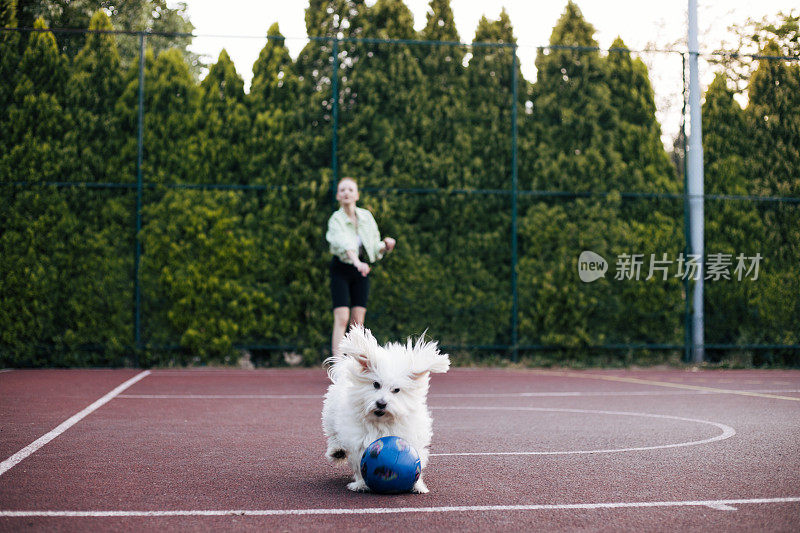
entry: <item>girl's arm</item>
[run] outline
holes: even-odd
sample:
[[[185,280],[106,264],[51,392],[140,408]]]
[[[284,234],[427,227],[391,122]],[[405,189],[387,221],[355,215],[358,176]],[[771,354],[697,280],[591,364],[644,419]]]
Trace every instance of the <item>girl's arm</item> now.
[[[362,276],[367,276],[370,271],[370,266],[366,263],[362,262],[358,257],[358,254],[356,250],[347,250],[346,253],[348,257],[352,263],[357,269]]]

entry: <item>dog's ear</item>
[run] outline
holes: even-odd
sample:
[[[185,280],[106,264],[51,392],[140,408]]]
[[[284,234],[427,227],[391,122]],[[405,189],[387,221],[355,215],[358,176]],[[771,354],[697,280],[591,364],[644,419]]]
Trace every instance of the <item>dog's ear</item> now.
[[[340,343],[339,348],[342,355],[352,357],[360,366],[362,372],[364,372],[370,367],[372,354],[376,354],[378,347],[378,342],[368,329],[366,329],[360,324],[356,324],[351,327]]]
[[[424,377],[429,373],[444,373],[448,371],[450,364],[449,355],[439,352],[437,341],[425,342],[424,334],[417,339],[417,343],[412,346],[411,338],[408,339],[407,348],[411,353],[412,363],[412,378],[417,379]]]
[[[370,367],[370,360],[366,353],[350,353],[349,355],[357,362],[360,368],[360,373],[366,373]]]

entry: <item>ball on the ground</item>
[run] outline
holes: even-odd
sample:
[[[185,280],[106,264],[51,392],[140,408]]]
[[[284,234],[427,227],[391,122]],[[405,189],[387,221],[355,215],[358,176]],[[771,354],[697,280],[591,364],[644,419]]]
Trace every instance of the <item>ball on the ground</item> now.
[[[419,478],[421,471],[421,466],[418,452],[404,439],[394,436],[387,436],[379,439],[370,444],[365,450],[361,459],[361,474],[367,485],[373,492],[382,493],[398,493],[410,491],[415,483]]]

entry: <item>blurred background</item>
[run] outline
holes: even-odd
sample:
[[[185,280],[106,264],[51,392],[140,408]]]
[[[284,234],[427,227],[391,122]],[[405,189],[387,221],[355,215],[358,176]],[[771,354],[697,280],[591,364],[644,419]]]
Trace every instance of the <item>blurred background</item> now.
[[[258,365],[319,364],[329,353],[331,320],[325,223],[336,205],[332,192],[343,175],[359,179],[362,206],[372,210],[383,234],[398,238],[398,249],[375,268],[366,324],[382,342],[428,331],[462,364],[592,365],[677,364],[688,357],[691,282],[678,271],[678,258],[687,255],[685,165],[688,76],[684,10],[648,13],[625,2],[601,10],[593,2],[565,3],[551,16],[529,16],[517,2],[489,17],[458,19],[463,2],[318,0],[288,9],[227,6],[218,31],[208,25],[209,3],[1,1],[0,6],[0,192],[0,366],[232,365],[244,359]],[[706,21],[700,64],[704,84],[705,250],[731,258],[728,278],[705,282],[706,357],[711,364],[727,366],[797,366],[800,361],[800,51],[797,12],[762,3]],[[606,277],[587,284],[578,277],[578,256],[589,249],[610,262]],[[643,254],[640,279],[615,279],[614,270],[621,254]],[[736,257],[762,257],[758,274],[736,278]],[[284,35],[269,11],[295,24],[301,11],[305,34]],[[230,14],[268,30],[230,33]],[[648,276],[652,259],[670,259],[668,276]]]

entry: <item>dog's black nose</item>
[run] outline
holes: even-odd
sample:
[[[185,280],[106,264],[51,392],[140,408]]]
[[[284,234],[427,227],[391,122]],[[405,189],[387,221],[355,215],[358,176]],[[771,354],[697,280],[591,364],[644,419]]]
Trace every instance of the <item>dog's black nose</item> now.
[[[376,405],[378,409],[385,409],[387,405],[387,403],[383,401],[379,400],[380,401],[376,401]]]

